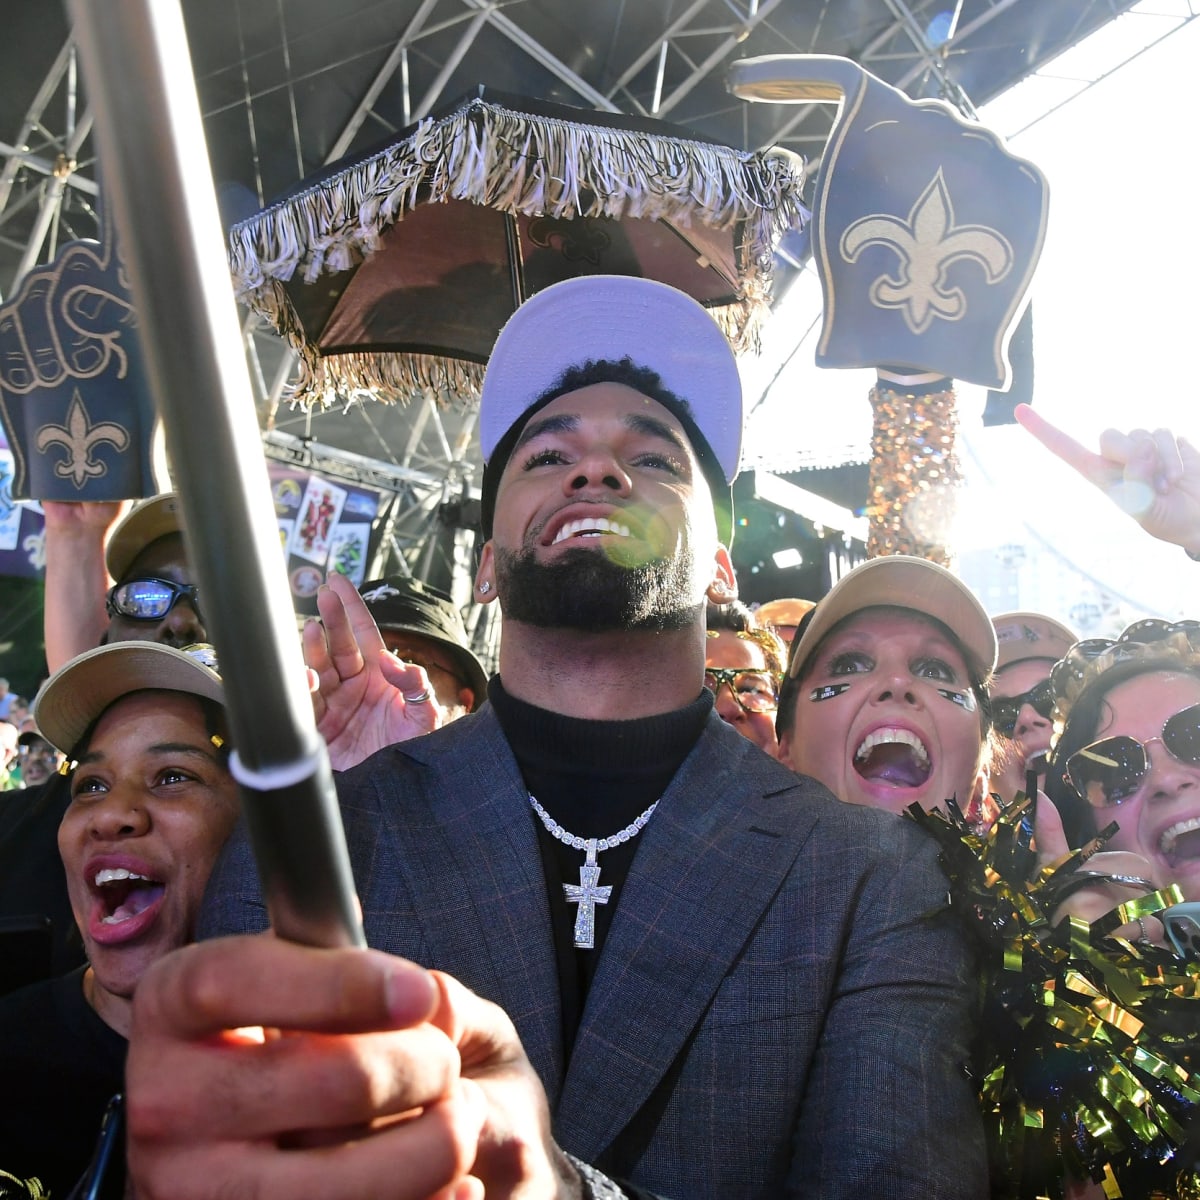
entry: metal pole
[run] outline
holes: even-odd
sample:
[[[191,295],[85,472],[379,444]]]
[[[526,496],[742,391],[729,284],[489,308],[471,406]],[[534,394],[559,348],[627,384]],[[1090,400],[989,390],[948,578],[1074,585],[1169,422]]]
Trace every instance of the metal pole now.
[[[319,945],[363,944],[326,746],[317,733],[287,584],[181,12],[177,0],[69,0],[93,112],[105,190],[128,267],[149,374],[165,426],[168,448],[182,504],[189,547],[218,651],[235,745],[234,772],[244,790],[247,818],[272,922],[281,936]]]

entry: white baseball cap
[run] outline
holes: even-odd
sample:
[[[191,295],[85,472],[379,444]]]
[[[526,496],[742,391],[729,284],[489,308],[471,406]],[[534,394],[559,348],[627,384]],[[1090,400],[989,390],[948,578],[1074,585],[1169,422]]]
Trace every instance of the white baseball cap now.
[[[622,275],[591,275],[570,279],[545,288],[524,302],[502,328],[488,362],[481,392],[479,430],[484,462],[488,462],[504,435],[523,418],[534,403],[557,386],[568,369],[596,361],[629,359],[635,365],[658,373],[664,387],[688,405],[692,419],[730,484],[738,472],[744,417],[742,385],[733,351],[716,321],[703,306],[683,292],[657,281]]]

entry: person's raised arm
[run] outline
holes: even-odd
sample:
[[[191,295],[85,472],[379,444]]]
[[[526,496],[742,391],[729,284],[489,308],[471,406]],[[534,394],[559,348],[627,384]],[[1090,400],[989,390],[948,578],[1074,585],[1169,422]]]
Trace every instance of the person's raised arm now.
[[[1163,428],[1152,431],[1137,429],[1124,433],[1110,428],[1099,436],[1099,453],[1089,450],[1027,405],[1018,405],[1015,412],[1018,422],[1044,446],[1100,490],[1153,537],[1180,546],[1193,558],[1200,558],[1200,452],[1186,440]]]
[[[367,605],[348,578],[335,572],[319,591],[317,601],[322,621],[309,620],[303,631],[304,656],[309,669],[317,729],[325,739],[334,770],[347,770],[384,747],[434,730],[446,720],[423,667],[399,660],[388,651]]]
[[[105,606],[106,594],[111,583],[105,565],[105,546],[108,533],[128,507],[127,502],[78,502],[42,501],[45,520],[45,572],[44,629],[45,653],[48,670],[52,673],[78,654],[97,647],[109,626]]]

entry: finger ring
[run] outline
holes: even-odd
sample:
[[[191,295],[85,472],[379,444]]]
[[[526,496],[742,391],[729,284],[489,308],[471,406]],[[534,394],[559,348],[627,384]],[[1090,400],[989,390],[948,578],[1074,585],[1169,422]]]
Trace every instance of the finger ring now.
[[[405,703],[414,704],[423,704],[430,700],[431,696],[427,688],[418,694],[413,696],[404,695]]]

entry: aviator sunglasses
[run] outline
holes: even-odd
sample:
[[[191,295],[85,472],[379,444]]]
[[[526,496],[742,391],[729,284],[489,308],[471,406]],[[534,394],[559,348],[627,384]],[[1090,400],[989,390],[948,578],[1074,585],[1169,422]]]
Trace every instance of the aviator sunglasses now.
[[[193,585],[183,585],[157,578],[148,577],[128,580],[114,586],[107,594],[106,605],[109,616],[119,615],[132,620],[157,620],[166,616],[181,599],[189,600],[198,617],[200,612],[198,601],[198,588]]]
[[[716,695],[723,684],[727,685],[736,703],[745,711],[751,713],[775,712],[778,706],[778,695],[776,685],[769,673],[754,669],[709,667],[705,669],[704,686]]]
[[[1159,740],[1174,759],[1188,765],[1200,765],[1200,703],[1177,712],[1164,723],[1161,736],[1142,742],[1132,737],[1121,735],[1099,740],[1070,755],[1065,768],[1066,778],[1079,797],[1097,808],[1119,805],[1137,792],[1149,772],[1147,746]]]
[[[991,703],[994,729],[1006,738],[1012,739],[1021,708],[1026,704],[1031,705],[1040,716],[1046,719],[1050,718],[1053,710],[1054,698],[1049,678],[1037,683],[1031,690],[1020,695],[993,699]]]

